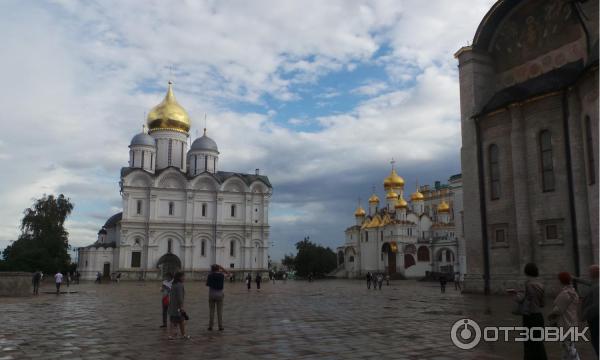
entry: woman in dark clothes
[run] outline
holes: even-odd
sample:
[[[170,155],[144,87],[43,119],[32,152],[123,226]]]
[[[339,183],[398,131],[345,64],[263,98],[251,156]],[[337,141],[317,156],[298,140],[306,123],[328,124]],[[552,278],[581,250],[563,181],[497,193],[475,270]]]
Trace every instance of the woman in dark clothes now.
[[[175,273],[170,293],[170,297],[168,311],[170,317],[171,329],[172,334],[168,339],[176,339],[176,327],[179,327],[182,339],[187,339],[191,338],[185,333],[185,323],[187,315],[184,309],[184,302],[185,292],[183,284],[184,280],[184,273],[182,272]]]

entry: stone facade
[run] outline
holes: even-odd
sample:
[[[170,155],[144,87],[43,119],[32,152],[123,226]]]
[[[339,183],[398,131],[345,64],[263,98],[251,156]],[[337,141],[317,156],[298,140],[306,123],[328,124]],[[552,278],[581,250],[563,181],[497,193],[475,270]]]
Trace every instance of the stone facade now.
[[[464,223],[468,265],[466,279],[466,290],[501,292],[506,288],[518,286],[523,277],[523,266],[530,261],[536,263],[551,293],[557,289],[556,273],[567,270],[576,275],[584,273],[589,265],[598,261],[598,1],[581,2],[529,0],[525,1],[499,1],[490,10],[478,28],[472,46],[462,48],[456,54],[459,64],[461,104],[462,142],[461,154],[463,183],[469,194],[464,200]]]

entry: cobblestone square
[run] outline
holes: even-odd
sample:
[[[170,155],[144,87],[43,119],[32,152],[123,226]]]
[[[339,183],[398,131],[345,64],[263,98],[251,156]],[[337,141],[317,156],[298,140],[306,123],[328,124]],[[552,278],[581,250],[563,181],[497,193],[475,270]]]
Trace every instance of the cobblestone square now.
[[[227,283],[225,288],[224,333],[206,331],[208,320],[207,288],[200,282],[186,282],[186,308],[190,317],[188,324],[190,340],[167,340],[167,332],[161,328],[160,285],[156,282],[123,282],[119,284],[102,284],[84,283],[68,288],[78,293],[55,295],[44,293],[38,297],[0,299],[2,318],[0,325],[0,359],[197,359],[202,358],[235,359],[515,359],[522,358],[522,344],[508,343],[482,343],[470,351],[460,350],[453,345],[450,338],[450,328],[455,321],[463,317],[475,319],[481,325],[520,326],[520,319],[510,313],[511,306],[509,297],[486,297],[479,295],[460,295],[450,283],[446,294],[441,294],[436,284],[411,281],[394,281],[380,291],[367,290],[364,282],[351,280],[295,281],[265,283],[260,293],[254,288],[249,293],[241,283]],[[591,344],[581,343],[578,347],[582,359],[594,359]],[[546,344],[551,359],[560,359],[559,347],[555,344]],[[53,291],[51,284],[46,284],[42,291]]]

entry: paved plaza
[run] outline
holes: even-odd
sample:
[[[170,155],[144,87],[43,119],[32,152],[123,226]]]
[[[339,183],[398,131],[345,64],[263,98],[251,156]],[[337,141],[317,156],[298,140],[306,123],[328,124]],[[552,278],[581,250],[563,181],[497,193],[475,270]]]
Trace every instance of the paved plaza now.
[[[278,281],[275,285],[265,282],[261,293],[253,289],[249,294],[242,283],[226,284],[224,332],[207,332],[207,289],[202,282],[186,282],[186,308],[190,317],[188,327],[192,340],[167,340],[166,330],[158,328],[161,323],[159,282],[123,282],[119,284],[103,284],[83,283],[69,288],[77,293],[59,295],[43,294],[36,298],[1,298],[2,318],[0,325],[0,359],[277,359],[522,359],[522,345],[511,343],[480,344],[473,351],[458,350],[450,341],[450,328],[455,321],[464,317],[475,319],[482,325],[518,325],[521,321],[510,313],[511,304],[508,297],[486,297],[478,295],[459,295],[450,283],[446,294],[441,294],[436,284],[411,281],[396,281],[379,291],[367,290],[363,281],[341,280],[324,280],[311,283],[303,281]],[[583,359],[595,359],[590,343],[578,344]],[[551,359],[560,359],[558,345],[553,344],[546,346]],[[42,290],[51,292],[53,284],[47,284]]]

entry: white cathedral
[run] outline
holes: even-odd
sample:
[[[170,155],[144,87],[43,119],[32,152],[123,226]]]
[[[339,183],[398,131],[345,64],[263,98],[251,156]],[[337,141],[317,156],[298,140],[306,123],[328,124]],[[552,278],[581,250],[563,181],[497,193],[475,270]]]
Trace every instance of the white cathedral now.
[[[94,279],[99,271],[105,278],[118,271],[123,279],[160,279],[167,272],[182,270],[191,278],[202,278],[215,263],[234,272],[265,271],[268,267],[269,230],[268,213],[272,187],[267,177],[259,174],[259,169],[253,174],[218,171],[219,153],[217,144],[205,133],[194,141],[188,151],[190,120],[186,110],[177,104],[170,81],[164,100],[150,111],[147,117],[147,129],[133,137],[129,146],[129,166],[121,169],[120,183],[123,211],[110,217],[99,232],[96,243],[78,249],[78,269],[82,279]]]
[[[345,244],[337,249],[339,266],[334,276],[353,278],[365,276],[367,272],[388,274],[408,278],[423,278],[430,272],[452,274],[456,272],[463,274],[466,268],[465,250],[462,221],[462,181],[460,173],[451,177],[447,185],[437,182],[432,188],[428,185],[419,187],[410,196],[410,203],[404,199],[404,180],[393,167],[390,175],[385,178],[383,184],[386,191],[385,203],[381,207],[379,198],[374,192],[368,201],[368,212],[359,205],[354,214],[356,223],[345,230]]]

